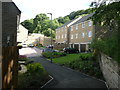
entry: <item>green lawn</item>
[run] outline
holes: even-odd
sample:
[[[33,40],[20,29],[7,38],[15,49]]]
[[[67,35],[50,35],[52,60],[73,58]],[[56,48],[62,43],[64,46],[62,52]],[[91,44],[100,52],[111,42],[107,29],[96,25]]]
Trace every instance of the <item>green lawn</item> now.
[[[75,61],[77,59],[79,59],[80,54],[69,54],[63,57],[55,58],[53,60],[54,63],[64,64],[68,62]]]

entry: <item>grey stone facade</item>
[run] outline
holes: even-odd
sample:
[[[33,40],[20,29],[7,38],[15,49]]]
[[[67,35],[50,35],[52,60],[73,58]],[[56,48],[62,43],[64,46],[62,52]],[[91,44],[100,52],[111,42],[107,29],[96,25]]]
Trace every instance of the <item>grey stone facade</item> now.
[[[17,62],[18,56],[17,39],[16,41],[17,37],[17,29],[20,17],[21,12],[20,11],[14,3],[10,1],[11,2],[6,2],[10,0],[0,0],[0,89],[9,88],[12,90],[17,87],[17,74],[18,66]]]
[[[113,58],[111,58],[106,55],[102,53],[101,52],[101,56],[100,59],[101,57],[100,64],[104,77],[109,88],[119,88],[119,90],[120,90],[120,75],[119,71],[120,69],[119,64],[115,61],[111,59]]]
[[[17,8],[13,2],[2,2],[2,46],[16,46],[17,44],[17,40],[16,42],[17,36],[17,21],[19,20],[20,14],[19,16],[20,12]]]

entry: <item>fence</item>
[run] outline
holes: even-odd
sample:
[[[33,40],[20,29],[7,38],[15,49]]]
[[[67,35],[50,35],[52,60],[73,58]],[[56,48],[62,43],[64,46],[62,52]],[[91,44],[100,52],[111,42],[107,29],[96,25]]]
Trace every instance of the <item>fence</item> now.
[[[18,50],[17,46],[13,46],[9,47],[2,47],[2,88],[12,88],[10,89],[15,88],[17,87],[17,83],[18,69],[18,61],[17,63],[18,57]]]

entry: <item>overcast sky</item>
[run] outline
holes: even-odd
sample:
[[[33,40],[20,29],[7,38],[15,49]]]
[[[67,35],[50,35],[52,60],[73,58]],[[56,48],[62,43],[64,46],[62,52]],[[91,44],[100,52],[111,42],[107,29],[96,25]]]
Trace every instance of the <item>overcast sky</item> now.
[[[95,0],[13,0],[17,6],[21,11],[22,13],[21,17],[21,21],[26,20],[24,19],[29,19],[34,18],[37,14],[44,13],[52,13],[53,15],[53,19],[56,18],[60,17],[61,16],[65,16],[69,14],[70,14],[70,12],[79,10],[84,9],[90,8],[89,7],[90,3]],[[47,16],[49,16],[48,14]]]

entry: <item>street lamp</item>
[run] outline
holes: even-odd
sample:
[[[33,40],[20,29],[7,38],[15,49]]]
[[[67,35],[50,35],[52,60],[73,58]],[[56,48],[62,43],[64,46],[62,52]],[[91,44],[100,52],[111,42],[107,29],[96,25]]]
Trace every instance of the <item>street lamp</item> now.
[[[52,62],[52,30],[51,28],[51,64]],[[50,27],[52,28],[52,17],[52,13],[46,13],[51,15],[51,20],[50,25],[51,23]]]

